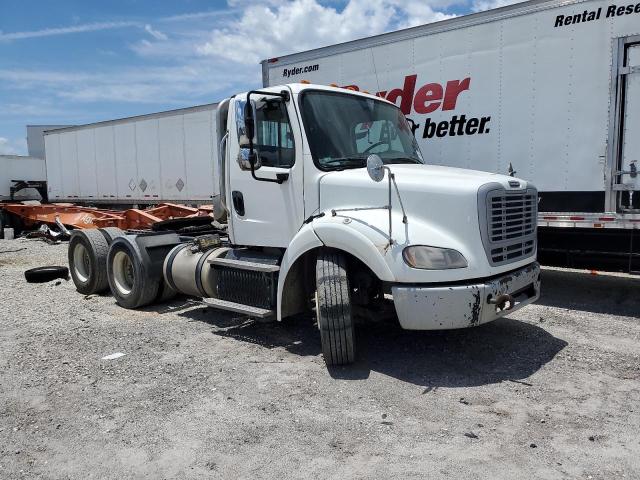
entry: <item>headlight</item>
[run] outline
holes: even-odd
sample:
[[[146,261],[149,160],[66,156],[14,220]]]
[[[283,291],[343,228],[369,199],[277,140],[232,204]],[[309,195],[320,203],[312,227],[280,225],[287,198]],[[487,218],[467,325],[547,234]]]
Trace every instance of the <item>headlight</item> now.
[[[404,249],[403,254],[403,258],[408,265],[414,268],[436,270],[463,268],[467,267],[468,263],[462,254],[456,250],[450,249],[427,246],[411,246]]]

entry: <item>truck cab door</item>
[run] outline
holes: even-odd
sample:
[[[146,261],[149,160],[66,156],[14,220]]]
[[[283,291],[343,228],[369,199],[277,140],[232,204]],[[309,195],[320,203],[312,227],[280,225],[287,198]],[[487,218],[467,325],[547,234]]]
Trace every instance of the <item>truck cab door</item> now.
[[[240,95],[233,99],[228,119],[229,123],[228,159],[226,195],[229,212],[229,233],[232,244],[286,248],[301,227],[304,219],[302,143],[299,123],[292,102],[275,96],[252,94],[251,100],[255,102],[255,121],[254,150],[257,156],[255,174],[258,179],[254,178],[247,166],[248,148],[240,145],[241,140],[246,141],[244,122],[244,107],[246,103],[246,95]],[[278,178],[284,179],[281,184],[271,181]]]

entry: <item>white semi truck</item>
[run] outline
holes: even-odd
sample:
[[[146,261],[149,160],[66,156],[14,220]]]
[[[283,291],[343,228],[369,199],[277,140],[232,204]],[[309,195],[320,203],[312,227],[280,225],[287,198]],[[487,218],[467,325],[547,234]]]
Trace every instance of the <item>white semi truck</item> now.
[[[399,108],[387,100],[360,92],[318,85],[292,84],[239,94],[219,103],[216,113],[216,175],[219,181],[214,188],[215,234],[188,237],[172,233],[125,234],[117,229],[81,230],[74,232],[69,245],[70,270],[77,289],[84,294],[110,289],[119,305],[132,309],[181,293],[199,297],[211,307],[254,316],[279,320],[315,308],[324,358],[328,365],[348,364],[355,359],[354,316],[364,310],[370,318],[391,295],[402,328],[419,330],[473,327],[494,320],[537,299],[540,292],[539,266],[536,262],[537,191],[531,183],[510,176],[432,165],[425,162],[407,120]]]
[[[636,0],[536,0],[263,61],[263,86],[306,80],[316,84],[333,84],[371,93],[397,104],[410,120],[416,138],[429,163],[516,175],[534,182],[539,189],[539,257],[542,262],[640,272],[640,134],[640,3]]]

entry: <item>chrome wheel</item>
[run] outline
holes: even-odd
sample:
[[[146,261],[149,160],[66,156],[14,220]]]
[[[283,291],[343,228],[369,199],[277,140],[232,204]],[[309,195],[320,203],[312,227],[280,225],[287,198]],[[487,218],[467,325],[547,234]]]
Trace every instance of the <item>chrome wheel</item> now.
[[[82,243],[78,243],[75,248],[73,252],[74,265],[74,269],[76,276],[80,282],[85,283],[89,280],[91,273],[91,265],[90,260],[89,253],[85,246]]]
[[[128,254],[122,251],[118,251],[113,258],[113,278],[115,286],[121,295],[129,295],[133,289],[134,281],[134,269],[133,264]]]

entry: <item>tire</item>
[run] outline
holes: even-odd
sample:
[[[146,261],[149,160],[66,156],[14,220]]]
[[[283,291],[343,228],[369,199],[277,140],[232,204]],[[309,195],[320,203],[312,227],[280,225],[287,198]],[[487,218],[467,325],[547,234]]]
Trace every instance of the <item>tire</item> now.
[[[100,231],[93,229],[87,230],[74,230],[70,239],[68,250],[68,260],[72,278],[78,292],[82,294],[87,295],[104,292],[108,290],[108,286],[106,266],[107,256],[109,247],[106,239]]]
[[[121,306],[128,309],[136,309],[153,303],[158,297],[161,282],[162,278],[151,278],[145,265],[138,247],[133,236],[124,236],[115,239],[110,248],[107,259],[107,276],[110,289],[117,303]]]
[[[48,266],[44,267],[39,267],[27,270],[24,273],[26,281],[30,283],[45,283],[57,279],[68,279],[69,273],[69,268],[62,266]]]
[[[115,227],[105,227],[99,229],[105,238],[109,246],[112,244],[115,239],[124,236],[125,232],[119,228]]]
[[[320,332],[323,356],[327,366],[344,365],[353,363],[355,359],[355,345],[354,324],[352,314],[349,282],[347,277],[346,260],[345,256],[337,250],[323,249],[318,256],[316,266],[316,310],[318,325]]]

